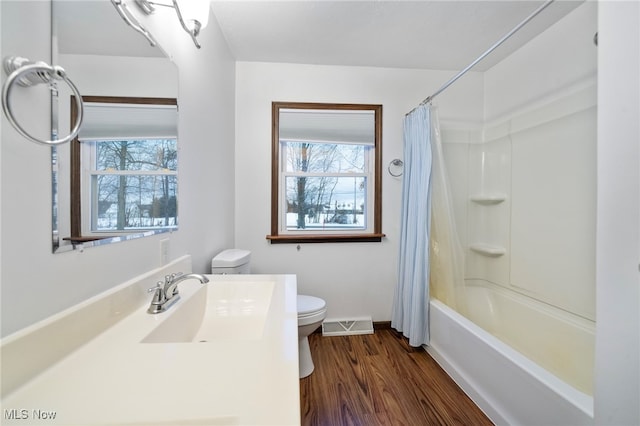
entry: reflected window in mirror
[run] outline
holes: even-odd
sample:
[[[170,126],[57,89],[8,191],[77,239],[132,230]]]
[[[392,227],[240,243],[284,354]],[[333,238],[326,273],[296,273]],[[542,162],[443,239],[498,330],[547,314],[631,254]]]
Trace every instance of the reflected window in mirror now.
[[[297,103],[273,102],[272,107],[272,193],[271,234],[266,237],[273,243],[326,242],[379,242],[383,236],[381,229],[381,137],[382,105]]]
[[[178,98],[178,69],[161,46],[151,46],[146,39],[124,22],[110,1],[86,1],[52,0],[51,5],[51,62],[65,69],[83,95],[113,97],[162,98]],[[70,235],[83,235],[79,222],[81,207],[75,206],[73,233],[71,222],[71,143],[52,148],[52,249],[54,253],[64,253],[77,248],[87,249],[170,231],[162,229],[125,233],[113,233],[117,236],[80,244],[69,240]],[[58,90],[51,91],[52,105],[51,112],[52,138],[67,134],[71,131],[70,101],[72,93],[66,85],[58,84]],[[113,122],[113,128],[118,129],[122,124]],[[82,212],[83,221],[89,218],[86,212]]]
[[[84,96],[85,116],[82,130],[71,146],[71,235],[68,240],[82,242],[147,231],[164,231],[177,229],[178,223],[177,195],[178,187],[177,122],[177,99],[158,98],[96,97]],[[75,113],[71,110],[71,117],[76,117]]]

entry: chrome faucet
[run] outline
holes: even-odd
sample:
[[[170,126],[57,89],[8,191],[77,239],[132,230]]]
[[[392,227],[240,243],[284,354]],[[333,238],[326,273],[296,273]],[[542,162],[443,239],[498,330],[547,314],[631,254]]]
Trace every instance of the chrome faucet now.
[[[147,312],[151,314],[157,314],[165,311],[179,299],[179,294],[177,284],[188,279],[198,279],[202,284],[209,282],[208,278],[201,274],[191,273],[189,274],[175,273],[170,275],[166,275],[164,281],[159,281],[156,286],[148,289],[148,292],[155,292]]]

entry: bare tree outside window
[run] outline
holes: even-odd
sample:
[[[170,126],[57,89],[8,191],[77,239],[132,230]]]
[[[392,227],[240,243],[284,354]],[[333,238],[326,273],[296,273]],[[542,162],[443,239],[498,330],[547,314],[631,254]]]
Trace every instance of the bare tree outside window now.
[[[104,141],[94,142],[96,157],[95,171],[92,175],[94,191],[93,202],[93,231],[140,229],[147,229],[161,227],[172,227],[177,225],[177,150],[176,139],[158,139],[156,140],[136,140]]]
[[[366,148],[362,145],[297,142],[285,142],[287,168],[294,176],[287,177],[287,227],[299,229],[336,227],[337,228],[362,228],[364,223],[363,218],[366,192],[365,165]],[[295,215],[295,226],[292,222],[289,215]]]

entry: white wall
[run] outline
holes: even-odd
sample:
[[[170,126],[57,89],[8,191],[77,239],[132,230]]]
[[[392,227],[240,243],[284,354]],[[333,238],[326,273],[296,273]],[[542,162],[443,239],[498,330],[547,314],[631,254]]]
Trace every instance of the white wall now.
[[[638,268],[640,245],[640,148],[640,5],[637,1],[625,2],[600,1],[598,10],[599,40],[598,55],[598,147],[597,276],[596,370],[595,379],[595,417],[597,425],[640,425],[640,312],[640,282]]]
[[[283,64],[241,62],[237,64],[236,93],[236,247],[252,250],[252,271],[258,273],[295,273],[298,277],[299,293],[314,295],[326,299],[329,318],[347,318],[371,314],[374,321],[390,321],[393,294],[396,282],[401,180],[388,175],[387,166],[393,158],[402,158],[402,122],[404,115],[447,80],[455,72]],[[270,232],[271,114],[271,101],[290,101],[383,104],[383,210],[383,232],[387,235],[381,243],[337,243],[301,244],[299,252],[294,244],[270,244],[265,237]],[[479,122],[481,118],[482,76],[471,73],[438,98],[441,119],[450,122]]]
[[[1,147],[1,200],[2,209],[1,236],[2,336],[6,335],[49,316],[138,275],[160,266],[160,239],[167,238],[167,234],[75,252],[51,254],[50,193],[50,149],[28,142],[14,131],[3,115]],[[235,64],[213,16],[200,38],[203,47],[198,51],[174,17],[160,15],[141,18],[179,67],[179,80],[180,230],[170,235],[170,260],[186,253],[192,254],[194,271],[207,272],[212,254],[233,243],[234,203],[233,185],[234,107]],[[48,1],[4,1],[0,2],[2,24],[2,56],[17,55],[50,62],[50,6]],[[46,138],[49,127],[49,99],[46,89],[18,89],[14,91],[12,102],[23,126]],[[24,28],[29,28],[29,37],[24,36]]]

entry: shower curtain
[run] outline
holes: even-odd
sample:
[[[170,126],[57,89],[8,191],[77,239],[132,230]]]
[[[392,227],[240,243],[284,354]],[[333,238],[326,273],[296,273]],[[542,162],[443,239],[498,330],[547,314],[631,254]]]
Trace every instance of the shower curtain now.
[[[432,123],[431,144],[433,161],[431,182],[432,188],[430,251],[430,296],[441,301],[463,315],[467,314],[466,305],[464,270],[464,251],[460,241],[455,223],[455,215],[448,174],[445,161],[437,111],[432,109]]]
[[[439,124],[435,108],[430,105],[421,105],[406,116],[404,122],[404,170],[402,186],[402,200],[400,245],[398,265],[398,283],[395,291],[391,326],[408,338],[410,346],[420,346],[429,343],[429,310],[430,288],[434,296],[462,314],[466,312],[464,293],[464,253],[458,238],[452,200],[440,136]]]
[[[428,312],[429,304],[429,238],[431,222],[431,173],[432,163],[431,140],[432,133],[431,106],[421,104],[404,118],[404,167],[402,187],[401,228],[397,286],[395,291],[392,315],[392,327],[401,332],[408,338],[410,346],[420,346],[429,342]]]

